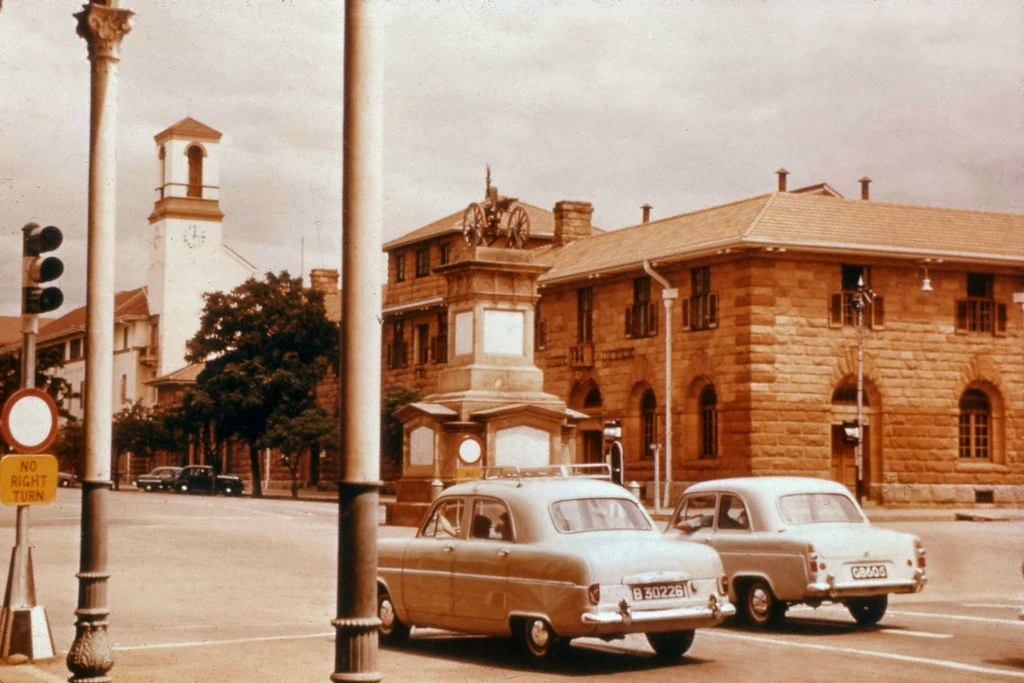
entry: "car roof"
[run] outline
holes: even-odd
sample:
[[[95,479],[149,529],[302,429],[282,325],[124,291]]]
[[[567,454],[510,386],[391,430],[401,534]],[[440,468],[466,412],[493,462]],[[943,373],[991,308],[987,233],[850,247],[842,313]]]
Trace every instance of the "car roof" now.
[[[511,477],[475,480],[456,484],[444,490],[443,496],[467,495],[494,496],[510,501],[527,501],[530,505],[545,506],[554,501],[570,498],[605,497],[633,498],[626,489],[607,480],[579,477],[549,476],[551,477]]]
[[[797,476],[752,476],[710,480],[691,485],[686,489],[685,494],[718,491],[726,491],[741,494],[752,494],[776,496],[804,493],[839,493],[849,496],[849,490],[842,484],[829,479]]]

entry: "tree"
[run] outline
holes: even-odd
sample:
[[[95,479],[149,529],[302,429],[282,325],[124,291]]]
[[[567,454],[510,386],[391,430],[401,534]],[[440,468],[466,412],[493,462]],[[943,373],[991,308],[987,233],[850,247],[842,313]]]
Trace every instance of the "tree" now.
[[[301,466],[303,453],[318,453],[321,447],[332,446],[338,439],[341,424],[336,420],[331,418],[321,407],[310,407],[297,416],[282,415],[271,418],[266,431],[260,441],[261,447],[274,449],[280,453],[282,463],[288,467],[291,477],[291,493],[293,498],[297,498],[300,486],[298,476]]]
[[[71,386],[61,377],[50,375],[50,371],[63,365],[63,349],[59,346],[40,349],[37,353],[35,386],[49,394],[54,400],[58,408],[59,416],[66,419],[72,416],[64,407],[66,401],[72,397]],[[0,407],[16,391],[22,387],[21,348],[14,352],[0,355]]]
[[[59,429],[52,448],[54,453],[57,457],[62,470],[69,470],[81,476],[80,465],[82,461],[85,447],[84,423],[69,417]]]
[[[218,439],[234,436],[247,444],[250,458],[254,496],[262,496],[259,456],[259,444],[273,418],[279,420],[296,417],[315,405],[315,388],[326,372],[326,360],[338,352],[338,329],[326,316],[322,292],[303,289],[301,278],[292,278],[284,271],[278,274],[266,273],[264,280],[248,279],[229,293],[217,292],[204,295],[205,304],[197,334],[188,342],[186,358],[189,362],[206,364],[196,379],[195,390],[203,392],[209,399],[211,424]]]
[[[130,452],[139,457],[150,458],[159,450],[170,449],[171,441],[166,431],[165,420],[159,409],[146,407],[141,401],[137,401],[129,407],[121,410],[113,416],[112,429],[112,439],[114,482],[114,489],[119,491],[120,475],[120,459],[123,454]]]

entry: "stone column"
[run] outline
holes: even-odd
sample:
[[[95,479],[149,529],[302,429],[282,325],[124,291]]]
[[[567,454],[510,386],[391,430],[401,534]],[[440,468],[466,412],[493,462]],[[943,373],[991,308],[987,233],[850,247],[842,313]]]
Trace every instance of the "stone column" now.
[[[78,20],[78,34],[87,41],[91,71],[91,111],[88,218],[88,252],[86,337],[87,341],[85,415],[85,451],[82,485],[81,545],[76,636],[67,656],[67,665],[73,675],[69,680],[75,683],[104,683],[112,680],[107,674],[113,665],[113,656],[107,633],[109,609],[107,599],[107,525],[106,500],[111,484],[112,397],[114,303],[114,268],[116,216],[116,84],[121,40],[130,31],[133,12],[118,8],[118,0],[94,0],[75,16]]]

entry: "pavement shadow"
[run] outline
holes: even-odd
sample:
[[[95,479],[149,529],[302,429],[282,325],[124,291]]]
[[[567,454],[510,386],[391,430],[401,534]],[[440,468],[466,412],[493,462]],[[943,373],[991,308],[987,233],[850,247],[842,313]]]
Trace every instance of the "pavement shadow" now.
[[[661,660],[654,654],[619,648],[613,644],[590,638],[574,640],[571,646],[548,661],[538,663],[527,660],[511,638],[475,636],[444,632],[416,633],[395,650],[407,654],[415,654],[511,671],[580,677],[589,675],[655,671],[664,669],[693,668],[712,661],[688,656],[672,661]]]
[[[860,633],[881,630],[879,626],[861,626],[852,622],[848,623],[827,619],[811,617],[787,617],[782,624],[765,627],[757,627],[743,622],[734,617],[723,622],[722,626],[731,630],[754,634],[766,635],[784,635],[813,637],[832,636],[840,636],[856,632]]]

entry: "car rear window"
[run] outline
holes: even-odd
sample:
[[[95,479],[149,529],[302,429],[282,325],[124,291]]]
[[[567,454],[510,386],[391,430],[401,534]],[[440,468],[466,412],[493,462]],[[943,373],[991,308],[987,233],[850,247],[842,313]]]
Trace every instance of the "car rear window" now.
[[[551,504],[550,511],[556,529],[562,533],[573,533],[609,530],[651,530],[650,523],[635,501],[623,498],[583,498],[557,501]]]
[[[828,522],[859,523],[864,521],[863,517],[853,502],[847,497],[837,493],[811,493],[781,496],[779,500],[779,510],[784,521],[793,525]]]

